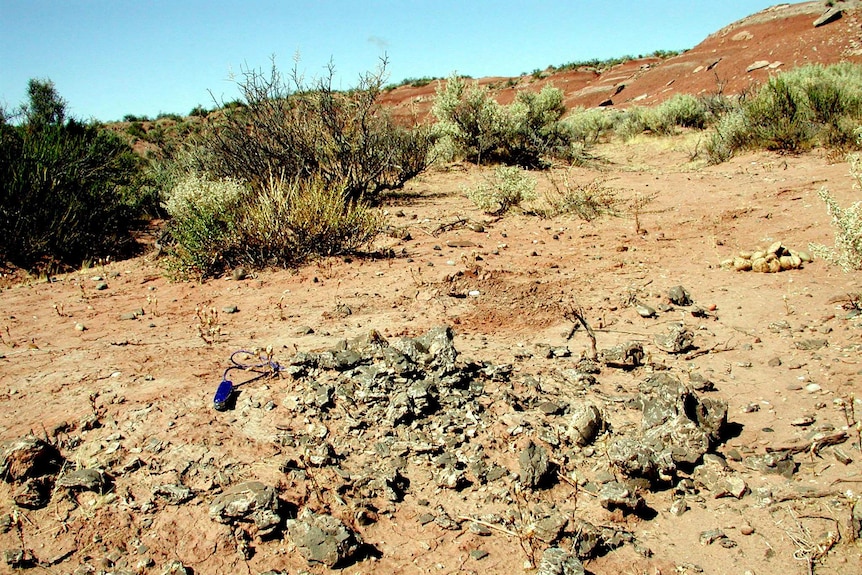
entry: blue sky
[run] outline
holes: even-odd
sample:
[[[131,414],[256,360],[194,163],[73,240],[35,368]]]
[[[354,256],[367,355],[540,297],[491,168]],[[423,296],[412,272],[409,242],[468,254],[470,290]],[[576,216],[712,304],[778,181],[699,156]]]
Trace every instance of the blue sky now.
[[[187,114],[197,103],[212,108],[212,95],[227,102],[240,96],[230,77],[245,68],[269,68],[272,55],[281,71],[291,70],[296,55],[307,78],[321,75],[331,59],[336,68],[336,87],[351,87],[362,72],[374,69],[384,53],[389,57],[389,82],[421,77],[445,77],[454,71],[475,77],[516,75],[572,61],[691,48],[717,29],[776,3],[776,0],[649,0],[610,3],[593,0],[445,0],[361,1],[251,0],[230,2],[219,0],[0,0],[0,104],[12,109],[24,100],[29,78],[52,79],[72,115],[82,119],[117,120],[128,114],[155,116],[161,112]]]

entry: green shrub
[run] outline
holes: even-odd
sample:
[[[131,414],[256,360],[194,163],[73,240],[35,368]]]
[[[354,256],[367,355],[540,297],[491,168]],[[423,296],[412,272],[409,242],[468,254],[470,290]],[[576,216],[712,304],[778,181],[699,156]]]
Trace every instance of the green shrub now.
[[[570,161],[577,159],[583,151],[583,146],[576,146],[577,141],[569,125],[561,120],[566,110],[563,101],[563,92],[548,85],[539,92],[520,91],[511,105],[503,107],[495,101],[488,90],[481,87],[475,82],[468,85],[464,78],[453,76],[439,86],[432,111],[437,119],[434,129],[438,140],[438,150],[443,149],[452,154],[452,159],[462,159],[479,164],[484,162],[517,165],[528,168],[543,167],[546,157]]]
[[[444,82],[438,83],[436,95],[432,111],[437,120],[434,127],[437,138],[442,141],[442,146],[448,146],[457,156],[472,162],[479,163],[493,155],[493,151],[500,145],[503,129],[503,112],[500,105],[493,99],[488,91],[481,88],[477,82],[468,83],[463,77],[452,75]]]
[[[132,114],[127,114],[123,116],[123,122],[147,122],[151,120],[147,115],[139,116]]]
[[[522,202],[530,200],[535,197],[534,191],[536,184],[535,180],[518,167],[510,166],[497,166],[491,176],[486,176],[483,182],[471,189],[466,190],[467,197],[479,208],[491,215],[501,216],[514,207],[520,206]]]
[[[853,270],[862,270],[862,201],[858,201],[852,204],[846,209],[841,207],[827,189],[823,188],[818,192],[818,196],[823,200],[832,219],[832,223],[835,233],[835,246],[831,247],[811,243],[809,247],[814,255],[840,267],[846,272]],[[850,156],[851,174],[855,180],[854,189],[858,190],[862,189],[862,161],[858,154]]]
[[[517,93],[515,101],[509,106],[504,108],[505,130],[502,139],[501,159],[507,164],[528,167],[539,167],[544,157],[572,160],[572,135],[561,119],[566,110],[563,100],[564,96],[562,91],[547,85],[540,92],[522,91]]]
[[[333,186],[321,179],[289,182],[273,178],[260,188],[252,188],[230,179],[216,179],[192,173],[178,180],[166,203],[166,209],[172,217],[168,224],[167,267],[177,278],[204,278],[218,275],[227,269],[240,265],[256,267],[297,265],[316,255],[332,255],[353,251],[370,242],[376,235],[380,226],[379,216],[362,202],[351,200],[345,186]]]
[[[379,70],[364,75],[355,89],[343,92],[335,90],[332,85],[334,71],[331,66],[327,75],[309,86],[294,72],[288,83],[274,65],[268,75],[249,69],[238,83],[244,99],[243,106],[224,105],[222,116],[204,136],[201,144],[208,150],[210,162],[205,168],[217,177],[235,177],[247,182],[255,190],[262,190],[272,178],[310,181],[320,179],[332,186],[346,186],[349,198],[372,200],[383,190],[400,187],[427,167],[432,140],[428,130],[398,127],[378,102],[385,70],[385,61]]]
[[[23,109],[23,123],[13,126],[4,121],[0,125],[0,226],[4,230],[0,242],[0,258],[26,268],[58,265],[79,265],[82,261],[120,254],[132,244],[130,229],[145,200],[139,194],[142,184],[140,160],[120,137],[95,125],[65,119],[65,104],[50,81],[31,80],[28,86],[29,102]]]
[[[133,121],[126,129],[126,133],[136,138],[142,139],[146,139],[147,135],[142,123],[138,121]]]
[[[601,108],[594,108],[586,109],[580,108],[573,111],[563,121],[573,140],[588,146],[594,145],[614,132],[615,120],[618,112]]]
[[[197,105],[189,112],[189,116],[205,118],[210,113],[207,109],[201,105]]]
[[[814,65],[804,66],[773,77],[752,96],[742,99],[737,106],[721,118],[707,146],[707,153],[711,162],[716,163],[727,160],[738,150],[756,148],[792,153],[803,151],[817,145],[844,151],[858,147],[859,143],[854,138],[854,129],[862,118],[862,65],[843,63],[828,66]]]
[[[687,94],[677,94],[651,110],[652,114],[647,114],[646,123],[647,128],[656,133],[664,135],[674,134],[679,127],[685,128],[704,129],[709,121],[709,114],[703,99]]]

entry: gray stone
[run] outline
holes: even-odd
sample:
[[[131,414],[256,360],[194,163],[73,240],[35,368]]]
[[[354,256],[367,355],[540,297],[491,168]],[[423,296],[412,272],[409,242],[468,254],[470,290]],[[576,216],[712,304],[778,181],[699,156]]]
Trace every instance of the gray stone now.
[[[547,452],[544,448],[530,441],[526,448],[522,450],[519,456],[519,463],[520,467],[519,478],[522,485],[529,488],[535,488],[542,484],[548,477],[551,470]]]
[[[668,300],[675,305],[682,306],[690,306],[693,302],[687,289],[680,285],[673,287],[668,291]]]
[[[851,540],[858,540],[862,539],[862,498],[857,498],[852,508],[850,525],[852,534]]]
[[[57,486],[73,490],[95,491],[102,492],[106,484],[105,477],[101,471],[96,469],[85,469],[87,468],[68,472],[59,477],[56,483]]]
[[[155,488],[154,494],[163,498],[170,504],[175,505],[179,505],[188,501],[194,498],[195,494],[190,488],[180,484],[165,484]]]
[[[795,343],[795,347],[800,350],[811,351],[817,350],[827,346],[828,345],[828,341],[824,339],[805,339]]]
[[[642,317],[645,318],[650,318],[655,317],[656,313],[655,309],[649,306],[644,304],[639,303],[635,305],[636,312]]]
[[[53,487],[53,478],[47,475],[38,477],[25,479],[21,484],[20,488],[13,493],[12,498],[16,505],[26,508],[33,509],[39,509],[44,507],[50,502],[51,494]]]
[[[754,455],[743,458],[742,463],[746,468],[766,474],[778,474],[790,479],[796,471],[797,465],[788,451],[779,451],[758,455]]]
[[[828,24],[837,20],[841,18],[843,14],[843,9],[834,6],[829,8],[820,16],[813,22],[813,27],[819,27]]]
[[[746,72],[750,72],[766,68],[771,64],[768,60],[760,60],[752,63],[746,68]]]
[[[619,509],[626,513],[636,513],[645,507],[645,500],[632,489],[621,483],[614,481],[603,485],[599,494],[599,503],[605,508],[609,510]]]
[[[3,551],[5,565],[6,564],[13,569],[24,569],[32,566],[33,562],[33,557],[26,550],[17,548],[15,549],[7,549]]]
[[[689,508],[688,504],[685,497],[679,497],[674,499],[670,506],[669,511],[672,515],[676,516],[680,516],[686,512]]]
[[[174,560],[166,564],[162,572],[162,575],[191,575],[192,571],[188,568],[184,566],[182,562]]]
[[[585,575],[585,568],[578,558],[561,548],[553,547],[544,550],[535,575]]]
[[[560,537],[568,522],[568,517],[562,513],[554,513],[535,522],[534,526],[534,535],[540,540],[546,543],[550,544],[554,542]]]
[[[275,489],[256,481],[249,481],[232,486],[224,493],[215,497],[209,508],[210,517],[219,523],[232,524],[244,520],[250,520],[254,522],[260,534],[265,535],[269,534],[276,530],[282,521],[278,511],[279,504]]]
[[[627,342],[609,349],[601,350],[599,354],[602,363],[610,367],[629,369],[642,365],[644,354],[642,343],[637,342]]]
[[[604,428],[604,421],[601,412],[595,405],[589,404],[583,404],[578,406],[574,409],[570,419],[567,434],[577,446],[588,446]]]
[[[727,419],[727,406],[725,402],[709,398],[700,398],[671,374],[662,372],[645,379],[639,387],[640,392],[636,402],[643,410],[642,427],[642,437],[622,437],[612,442],[608,449],[608,454],[612,463],[621,471],[632,477],[640,477],[652,480],[669,481],[673,476],[679,463],[694,464],[719,440]]]
[[[723,540],[727,538],[726,534],[720,529],[716,529],[708,530],[701,532],[699,538],[701,545],[710,545],[716,542]]]
[[[654,341],[655,345],[664,351],[675,354],[682,353],[688,350],[693,346],[694,338],[694,333],[682,324],[673,324],[668,327],[667,333],[654,335]]]
[[[360,536],[345,526],[341,521],[330,515],[318,515],[306,508],[299,515],[296,519],[287,521],[287,529],[292,541],[301,555],[309,562],[323,564],[330,568],[352,557],[359,549],[362,544],[362,540]]]

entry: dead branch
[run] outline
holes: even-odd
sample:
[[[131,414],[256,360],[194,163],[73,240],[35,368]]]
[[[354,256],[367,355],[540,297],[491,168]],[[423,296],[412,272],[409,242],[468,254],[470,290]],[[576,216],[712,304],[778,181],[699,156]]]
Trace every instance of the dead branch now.
[[[815,454],[823,447],[842,443],[848,439],[848,434],[842,430],[833,434],[810,440],[783,445],[771,446],[765,447],[768,453],[787,451],[793,454],[808,452]]]
[[[684,360],[689,361],[698,357],[712,353],[719,353],[724,352],[731,351],[736,348],[730,346],[728,341],[723,344],[721,348],[719,348],[719,344],[716,344],[709,348],[704,349],[695,351],[688,354],[684,356]]]
[[[570,305],[564,312],[564,317],[568,320],[574,323],[579,323],[584,327],[587,332],[588,337],[590,341],[590,353],[589,358],[593,361],[598,361],[598,356],[596,338],[595,333],[586,319],[583,307],[579,305]],[[575,328],[572,328],[568,340],[574,335]]]
[[[505,534],[511,536],[515,537],[519,537],[520,535],[512,531],[488,522],[477,519],[472,517],[466,516],[458,516],[458,519],[465,521],[470,521],[488,528]]]

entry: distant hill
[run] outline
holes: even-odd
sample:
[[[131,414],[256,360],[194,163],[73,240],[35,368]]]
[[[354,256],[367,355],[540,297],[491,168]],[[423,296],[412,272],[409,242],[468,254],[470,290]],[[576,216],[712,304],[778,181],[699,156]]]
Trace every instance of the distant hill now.
[[[768,78],[770,74],[811,63],[833,64],[842,61],[862,62],[862,1],[812,2],[776,5],[718,30],[692,49],[670,58],[651,57],[632,60],[603,69],[587,66],[562,70],[549,68],[543,73],[512,78],[494,77],[479,79],[480,84],[490,87],[500,103],[506,104],[512,101],[516,92],[523,89],[536,90],[550,84],[564,91],[566,107],[655,105],[678,93],[700,94],[711,93],[737,94]],[[437,81],[402,85],[383,94],[383,103],[392,108],[397,117],[422,119],[429,113],[434,99]],[[815,26],[818,19],[829,20],[825,23]],[[828,10],[830,18],[821,18]]]

